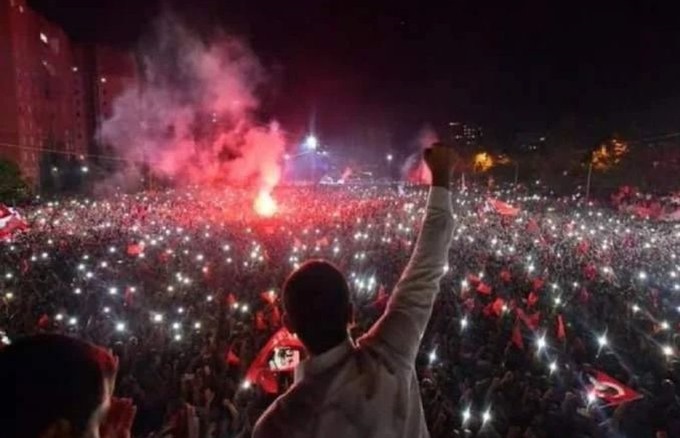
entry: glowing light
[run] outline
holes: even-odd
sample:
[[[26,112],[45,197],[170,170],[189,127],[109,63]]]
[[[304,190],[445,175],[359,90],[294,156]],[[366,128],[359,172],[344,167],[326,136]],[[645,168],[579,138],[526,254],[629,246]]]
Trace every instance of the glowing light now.
[[[661,329],[665,331],[670,329],[670,324],[666,321],[662,321],[660,325]]]
[[[117,332],[121,332],[125,331],[125,323],[123,322],[118,322],[115,327],[115,328]]]
[[[494,166],[494,159],[488,152],[482,152],[475,155],[473,159],[473,167],[476,172],[480,172],[482,173],[487,171]]]
[[[647,274],[643,271],[642,271],[638,274],[638,278],[641,280],[645,280],[647,278]]]
[[[588,405],[589,405],[595,402],[597,398],[597,397],[594,391],[589,391],[587,394],[587,399]]]
[[[461,330],[465,330],[469,324],[467,317],[468,316],[466,316],[462,318],[460,323],[461,325]]]
[[[241,388],[245,390],[247,390],[251,388],[252,384],[249,380],[244,380],[241,385]]]
[[[604,335],[598,336],[597,341],[600,348],[603,348],[607,346],[608,344],[608,340],[605,333]]]
[[[491,421],[492,417],[491,412],[489,407],[482,415],[482,420],[483,424],[485,424],[490,421]]]
[[[163,320],[163,315],[158,313],[157,313],[153,315],[153,322],[158,323],[162,322]]]
[[[270,193],[264,190],[261,190],[256,198],[253,206],[256,213],[261,216],[266,217],[270,217],[274,215],[278,209],[277,205]]]
[[[437,357],[436,350],[432,350],[428,355],[430,364],[433,364],[437,359]]]
[[[672,356],[674,352],[672,347],[668,345],[666,345],[662,347],[662,351],[665,356]]]
[[[546,348],[547,344],[545,337],[545,335],[542,335],[537,341],[537,347],[539,352]]]
[[[462,413],[462,419],[464,425],[466,423],[470,420],[471,416],[471,412],[469,407],[467,407]]]
[[[640,311],[641,309],[637,304],[633,304],[635,305],[632,305],[632,309],[633,313],[636,313]]]
[[[318,139],[313,135],[309,135],[306,139],[304,144],[307,149],[312,151],[317,149],[318,145]]]
[[[557,370],[557,363],[554,361],[549,364],[549,369],[551,374]]]

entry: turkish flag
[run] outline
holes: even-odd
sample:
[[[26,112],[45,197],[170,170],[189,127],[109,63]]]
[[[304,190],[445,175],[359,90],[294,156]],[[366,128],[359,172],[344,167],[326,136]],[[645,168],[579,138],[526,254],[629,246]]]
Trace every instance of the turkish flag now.
[[[587,371],[587,378],[591,384],[585,385],[588,392],[593,392],[599,399],[603,401],[605,407],[613,407],[625,403],[643,398],[641,394],[601,371],[592,369]]]
[[[281,328],[271,337],[252,362],[246,374],[246,380],[254,384],[258,384],[266,392],[273,394],[278,393],[278,384],[275,373],[269,369],[268,363],[276,348],[288,348],[303,351],[304,348],[300,340],[289,332],[286,328]]]

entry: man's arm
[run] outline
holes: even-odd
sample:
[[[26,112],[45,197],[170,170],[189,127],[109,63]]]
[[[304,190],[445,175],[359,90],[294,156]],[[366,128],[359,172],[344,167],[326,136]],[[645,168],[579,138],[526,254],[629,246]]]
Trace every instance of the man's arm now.
[[[433,176],[433,185],[430,190],[425,218],[413,253],[409,262],[394,290],[387,307],[386,311],[360,343],[375,346],[391,357],[395,357],[398,363],[406,367],[412,366],[415,361],[420,342],[429,320],[436,295],[447,263],[448,251],[451,242],[453,223],[449,185],[449,174],[453,159],[453,153],[450,149],[435,145],[425,156]]]

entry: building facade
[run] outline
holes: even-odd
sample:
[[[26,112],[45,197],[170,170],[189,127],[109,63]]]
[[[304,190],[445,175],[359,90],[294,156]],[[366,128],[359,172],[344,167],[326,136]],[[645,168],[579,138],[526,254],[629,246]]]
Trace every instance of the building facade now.
[[[448,140],[457,146],[464,147],[467,149],[474,150],[481,148],[483,145],[483,132],[482,127],[473,123],[468,123],[452,121],[448,123]]]
[[[48,153],[83,159],[101,152],[96,143],[97,126],[112,113],[113,99],[137,78],[135,60],[129,53],[91,44],[77,44],[71,41],[62,29],[28,7],[26,0],[0,0],[0,97],[0,157],[10,159],[18,164],[25,178],[35,186],[40,184],[42,158]]]

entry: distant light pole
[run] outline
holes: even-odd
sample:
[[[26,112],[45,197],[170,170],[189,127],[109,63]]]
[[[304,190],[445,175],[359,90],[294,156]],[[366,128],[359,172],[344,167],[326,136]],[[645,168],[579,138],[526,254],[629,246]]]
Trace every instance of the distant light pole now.
[[[591,178],[593,165],[592,160],[591,160],[589,164],[587,176],[586,189],[585,199],[588,201],[590,194],[591,182]]]

